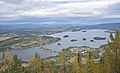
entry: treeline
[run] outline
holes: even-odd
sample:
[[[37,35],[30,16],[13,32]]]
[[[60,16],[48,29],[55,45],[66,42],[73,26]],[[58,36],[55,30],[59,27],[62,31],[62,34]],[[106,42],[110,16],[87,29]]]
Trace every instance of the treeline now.
[[[0,63],[0,73],[120,73],[120,33],[117,29],[116,34],[114,37],[111,33],[110,36],[110,38],[111,40],[106,47],[105,47],[102,55],[100,61],[99,60],[96,64],[94,61],[94,57],[92,56],[92,52],[89,51],[86,55],[86,62],[85,64],[83,63],[82,62],[81,56],[79,52],[78,53],[75,58],[71,61],[67,60],[66,54],[62,51],[59,53],[59,57],[56,62],[54,59],[46,59],[48,58],[41,59],[40,55],[37,53],[31,57],[29,61],[27,66],[22,66],[21,58],[20,60],[17,56],[18,55],[14,55],[11,60],[10,58],[9,60],[9,52],[7,49],[6,51],[3,55],[3,56]]]

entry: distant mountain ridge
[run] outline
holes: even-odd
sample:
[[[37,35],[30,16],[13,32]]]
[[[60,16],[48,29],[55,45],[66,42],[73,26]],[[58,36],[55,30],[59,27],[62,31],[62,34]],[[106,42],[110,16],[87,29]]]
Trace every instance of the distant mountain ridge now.
[[[114,30],[119,29],[120,31],[120,23],[106,23],[104,24],[92,25],[81,26],[82,29],[101,29]]]
[[[5,28],[10,29],[14,29],[18,28],[19,30],[19,28],[28,29],[35,28],[42,27],[46,28],[44,27],[74,27],[84,29],[103,29],[114,30],[119,29],[120,31],[120,23],[102,23],[102,24],[88,25],[80,24],[82,25],[78,24],[20,24],[16,25],[18,24],[14,25],[16,24],[6,25],[0,25],[1,28],[0,29]],[[10,28],[7,28],[8,27]]]

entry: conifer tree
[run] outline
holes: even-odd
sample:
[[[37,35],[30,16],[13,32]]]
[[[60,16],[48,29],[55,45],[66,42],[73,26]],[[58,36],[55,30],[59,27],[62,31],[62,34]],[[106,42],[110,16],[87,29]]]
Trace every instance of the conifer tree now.
[[[63,51],[62,50],[59,54],[59,61],[62,67],[62,71],[61,69],[62,72],[60,73],[65,73],[66,69],[65,65],[66,67],[65,63],[65,59],[66,61],[65,55]]]
[[[9,50],[7,48],[3,55],[3,63],[6,64],[8,63],[9,57]]]
[[[44,67],[44,66],[39,54],[37,52],[35,55],[31,57],[29,63],[30,69],[32,69],[32,72],[35,73],[43,73]]]
[[[87,58],[87,65],[86,63],[87,69],[87,73],[96,73],[95,69],[97,68],[95,68],[96,66],[94,62],[94,56],[93,58],[92,53],[93,52],[89,51],[86,58]]]
[[[75,66],[76,70],[76,73],[83,73],[82,60],[79,52],[78,51],[77,57],[77,61],[75,65],[76,67]]]
[[[17,55],[14,55],[12,60],[8,62],[7,66],[6,64],[7,68],[1,73],[24,73],[24,67],[22,67],[22,64],[20,59],[18,59]]]
[[[114,37],[111,33],[110,36],[111,42],[109,42],[107,47],[105,49],[104,60],[105,58],[104,62],[106,67],[106,72],[109,73],[120,73],[120,34],[119,30],[116,30],[116,33]]]

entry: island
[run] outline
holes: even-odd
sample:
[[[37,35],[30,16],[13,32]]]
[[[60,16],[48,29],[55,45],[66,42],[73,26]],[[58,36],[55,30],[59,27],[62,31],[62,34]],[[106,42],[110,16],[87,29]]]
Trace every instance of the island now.
[[[71,42],[73,42],[78,41],[76,39],[72,39]]]
[[[111,33],[115,33],[115,31],[111,31],[107,30],[103,32]]]
[[[85,30],[81,31],[84,32],[88,32]]]
[[[95,37],[92,39],[99,40],[105,40],[107,38],[103,37]]]
[[[96,42],[94,40],[90,40],[90,42]]]
[[[83,38],[84,42],[86,39],[87,38]]]
[[[69,37],[69,35],[65,35],[65,36],[62,37],[65,38]]]
[[[57,45],[61,45],[59,42]]]

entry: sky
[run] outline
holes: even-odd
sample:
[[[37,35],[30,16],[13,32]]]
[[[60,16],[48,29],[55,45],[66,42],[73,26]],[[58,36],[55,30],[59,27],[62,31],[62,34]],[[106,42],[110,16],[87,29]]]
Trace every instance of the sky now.
[[[73,24],[82,25],[86,24],[89,25],[104,23],[115,23],[120,22],[120,0],[0,0],[0,24],[4,24],[2,25],[9,24],[7,25],[13,24],[17,25],[18,24],[52,24],[70,24],[75,25]]]

